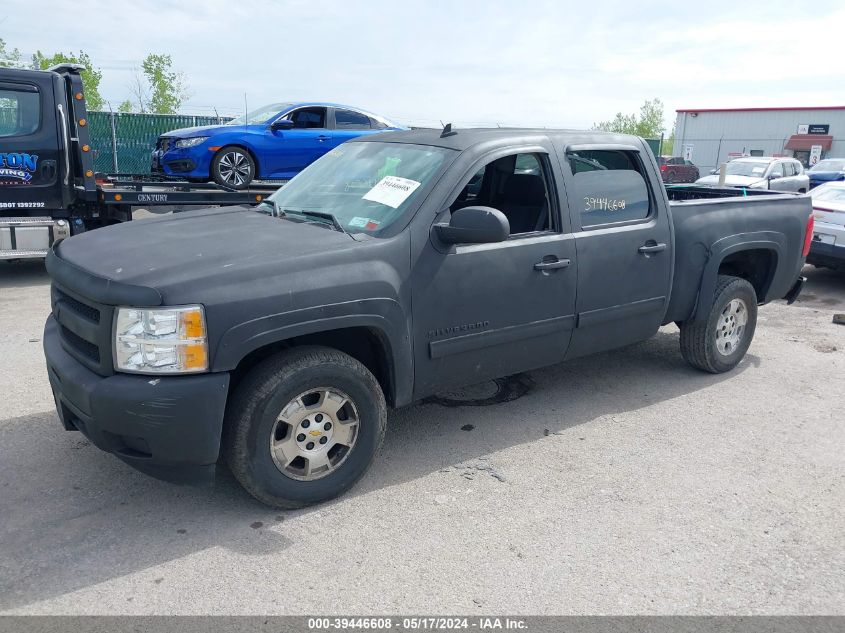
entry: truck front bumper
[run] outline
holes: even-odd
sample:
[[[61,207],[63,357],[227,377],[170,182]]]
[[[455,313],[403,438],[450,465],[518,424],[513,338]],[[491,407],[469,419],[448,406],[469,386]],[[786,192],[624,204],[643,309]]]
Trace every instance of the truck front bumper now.
[[[57,322],[50,316],[45,327],[43,342],[49,378],[59,417],[66,430],[79,430],[98,448],[114,454],[128,464],[145,473],[164,480],[190,483],[209,480],[213,475],[219,452],[223,419],[229,382],[229,373],[161,377],[120,374],[103,377],[89,370],[65,351],[60,341]]]

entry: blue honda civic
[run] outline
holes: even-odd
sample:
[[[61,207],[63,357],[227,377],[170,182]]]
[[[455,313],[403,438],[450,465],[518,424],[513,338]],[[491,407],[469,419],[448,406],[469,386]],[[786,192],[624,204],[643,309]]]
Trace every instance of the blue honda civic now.
[[[407,129],[380,116],[352,107],[326,103],[274,103],[220,125],[185,128],[171,131],[159,137],[152,155],[151,172],[205,182],[212,180],[223,186],[238,189],[246,188],[254,179],[289,179],[324,154],[345,141],[363,135],[386,131]]]

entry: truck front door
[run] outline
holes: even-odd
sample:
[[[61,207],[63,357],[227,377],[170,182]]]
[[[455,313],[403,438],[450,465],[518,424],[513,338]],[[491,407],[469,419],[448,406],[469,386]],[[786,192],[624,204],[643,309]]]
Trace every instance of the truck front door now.
[[[56,103],[52,74],[0,68],[0,214],[6,217],[44,215],[49,215],[48,210],[62,207],[61,193],[60,152],[58,117],[67,115],[66,108],[63,113],[56,108],[64,106]]]
[[[522,151],[500,150],[466,165],[466,170],[434,222],[448,222],[452,211],[469,206],[489,206],[504,212],[510,223],[511,237],[502,243],[441,245],[431,230],[431,220],[416,225],[414,234],[422,245],[414,269],[412,289],[416,399],[442,390],[548,365],[563,360],[574,322],[576,272],[574,242],[565,210],[565,200],[559,199],[556,159],[546,146]]]
[[[561,148],[566,158],[563,168],[566,179],[578,260],[577,322],[567,356],[569,358],[621,346],[648,338],[656,332],[664,316],[670,291],[672,266],[672,235],[666,209],[649,183],[658,181],[658,176],[638,147],[584,145]]]

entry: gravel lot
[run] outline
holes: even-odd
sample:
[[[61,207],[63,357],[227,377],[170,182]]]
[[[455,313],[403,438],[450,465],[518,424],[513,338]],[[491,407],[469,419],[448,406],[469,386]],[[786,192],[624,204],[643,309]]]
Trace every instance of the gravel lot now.
[[[250,499],[224,471],[213,488],[178,487],[147,478],[58,426],[39,342],[49,306],[48,283],[42,264],[0,265],[0,607],[2,613],[133,614],[509,613],[516,614],[845,614],[844,435],[841,399],[845,389],[845,326],[831,324],[832,313],[845,311],[845,276],[807,268],[810,283],[800,304],[763,307],[756,338],[745,361],[731,374],[713,377],[690,369],[679,356],[676,327],[667,327],[647,343],[529,374],[522,398],[491,406],[450,407],[430,402],[392,413],[385,444],[372,470],[351,494],[324,506],[293,512],[275,512]],[[491,384],[471,390],[481,397],[494,391]]]

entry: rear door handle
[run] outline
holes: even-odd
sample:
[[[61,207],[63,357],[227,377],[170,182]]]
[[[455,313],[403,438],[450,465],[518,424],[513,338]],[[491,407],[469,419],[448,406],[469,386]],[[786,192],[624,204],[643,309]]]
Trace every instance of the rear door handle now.
[[[649,254],[664,251],[667,246],[665,243],[658,243],[654,244],[647,244],[642,246],[638,248],[639,253],[644,254]]]
[[[560,259],[557,258],[553,259],[545,260],[534,264],[534,270],[542,271],[565,268],[569,266],[571,262],[570,259]]]

